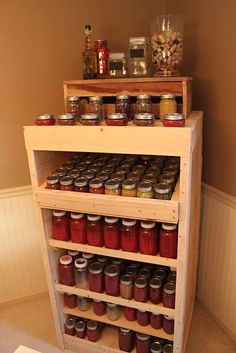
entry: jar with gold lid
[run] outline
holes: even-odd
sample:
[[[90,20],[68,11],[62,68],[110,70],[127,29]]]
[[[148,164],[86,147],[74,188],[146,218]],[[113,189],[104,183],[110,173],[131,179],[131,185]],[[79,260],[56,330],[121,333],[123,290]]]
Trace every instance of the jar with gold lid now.
[[[164,94],[160,96],[160,119],[163,120],[165,115],[165,114],[170,113],[176,113],[177,111],[177,105],[175,97],[175,95],[171,94]]]

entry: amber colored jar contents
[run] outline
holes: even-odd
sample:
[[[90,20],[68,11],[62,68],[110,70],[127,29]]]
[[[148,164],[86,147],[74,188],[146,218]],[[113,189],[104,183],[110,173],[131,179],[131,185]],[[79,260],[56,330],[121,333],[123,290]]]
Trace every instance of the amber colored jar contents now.
[[[164,286],[163,289],[163,296],[162,298],[163,306],[170,308],[175,308],[175,284],[167,282]]]
[[[102,247],[103,245],[103,222],[101,216],[95,215],[87,215],[88,222],[87,225],[87,241],[89,245]]]
[[[138,277],[135,279],[134,286],[134,298],[136,301],[143,302],[147,302],[148,298],[148,285],[147,280],[143,277]]]
[[[97,114],[90,113],[86,114],[81,114],[80,121],[80,122],[82,125],[91,126],[95,126],[100,124],[100,116]]]
[[[107,118],[105,119],[106,125],[111,126],[126,126],[128,123],[128,119],[126,115],[124,114],[118,113],[115,113],[107,115]]]
[[[153,353],[162,353],[162,344],[159,342],[153,342],[150,347],[150,352]]]
[[[95,321],[89,320],[87,323],[87,336],[89,341],[95,342],[99,340],[100,338],[100,330],[97,322]]]
[[[96,315],[101,316],[105,314],[106,312],[106,306],[105,302],[97,300],[94,300],[93,303],[93,310]]]
[[[105,221],[103,227],[104,240],[104,244],[106,248],[115,249],[120,249],[120,243],[121,243],[120,239],[121,235],[120,234],[120,230],[121,226],[118,218],[112,217],[105,217]]]
[[[141,226],[139,230],[139,249],[140,253],[150,255],[156,255],[158,251],[158,231],[155,222],[143,221],[142,220],[141,225]]]
[[[76,283],[76,287],[84,289],[87,289],[88,287],[88,277],[87,260],[83,258],[79,258],[75,260],[75,273]]]
[[[74,185],[74,191],[79,192],[87,192],[89,191],[88,180],[86,177],[80,177],[76,179],[75,178]]]
[[[140,114],[135,114],[133,122],[136,126],[149,127],[153,125],[154,123],[154,115],[149,113],[142,113]]]
[[[151,336],[139,333],[136,333],[136,352],[139,353],[149,353],[150,351],[151,340]]]
[[[131,197],[136,197],[137,193],[137,189],[135,181],[132,179],[127,179],[122,182],[122,189],[121,194],[122,196]]]
[[[173,114],[165,114],[163,121],[162,119],[163,126],[168,127],[184,127],[185,125],[185,118],[183,114],[175,113],[171,113]]]
[[[77,321],[75,325],[76,336],[83,339],[84,338],[86,337],[86,324],[85,322],[81,320],[82,321]]]
[[[134,332],[128,329],[122,328],[120,328],[119,331],[119,346],[120,350],[127,352],[131,352],[133,350],[134,346]]]
[[[119,196],[121,192],[120,186],[120,182],[116,179],[108,179],[105,183],[105,194],[115,196]]]
[[[160,244],[159,242],[160,248],[160,256],[162,257],[173,258],[177,258],[177,249],[178,235],[177,226],[176,224],[162,223],[162,227],[160,231]]]
[[[174,318],[170,316],[165,315],[163,318],[163,330],[168,334],[173,334],[174,332]]]
[[[171,186],[165,183],[158,183],[153,185],[154,191],[154,198],[157,199],[166,200],[170,200],[172,195],[172,191]]]
[[[86,244],[87,242],[87,231],[86,233],[87,225],[87,220],[85,216],[81,213],[71,212],[70,225],[70,231],[72,243],[73,242],[82,244]]]
[[[50,126],[55,125],[55,121],[56,123],[54,116],[49,114],[45,114],[43,115],[37,115],[36,117],[35,124],[39,126]]]
[[[105,286],[106,294],[108,295],[115,296],[119,296],[120,292],[119,285],[120,279],[119,274],[119,270],[118,266],[114,265],[108,265],[105,269]]]
[[[72,114],[63,114],[58,116],[58,124],[61,125],[68,126],[75,125],[76,123],[76,115]]]
[[[123,310],[124,316],[128,321],[136,321],[136,311],[138,311],[134,308],[128,307],[124,307],[124,312]]]
[[[47,178],[47,182],[46,189],[57,190],[61,189],[60,188],[59,177],[55,175],[51,175],[53,176],[48,176]]]
[[[141,326],[145,326],[149,325],[149,312],[141,310],[137,310],[137,321]]]
[[[99,194],[104,194],[104,192],[105,188],[104,190],[103,180],[98,178],[93,178],[95,179],[90,180],[89,185],[89,191],[90,193]]]
[[[89,284],[89,288],[91,291],[99,293],[103,293],[104,291],[104,283],[103,266],[101,263],[97,262],[93,262],[93,263],[89,265],[88,269],[89,271],[88,276]]]
[[[77,307],[77,296],[73,294],[67,293],[65,293],[64,296],[64,305],[70,308],[74,308]]]
[[[69,176],[65,176],[60,179],[60,190],[67,191],[74,191],[73,177]]]
[[[69,220],[67,216],[65,211],[63,211],[55,210],[54,212],[53,210],[52,225],[52,234],[54,239],[59,240],[66,241],[70,240],[70,235]]]
[[[171,94],[165,94],[160,96],[160,119],[163,120],[165,115],[165,114],[172,113],[176,113],[177,111],[177,103],[175,99],[175,95]]]
[[[139,231],[136,220],[124,219],[122,220],[121,233],[121,249],[124,251],[134,252],[138,252],[138,231]]]
[[[165,344],[163,347],[163,353],[173,353],[173,345],[168,343],[169,344]]]
[[[163,318],[161,314],[159,314],[151,313],[150,318],[150,324],[152,328],[156,329],[160,329],[162,328],[162,324]]]
[[[128,118],[128,120],[131,120],[131,108],[130,97],[127,95],[120,95],[116,97],[116,103],[115,107],[116,113],[119,113],[126,114],[126,115]]]
[[[118,320],[120,315],[120,313],[119,306],[113,303],[107,303],[106,309],[107,313],[107,316],[109,320],[114,321]]]
[[[72,318],[67,318],[64,325],[64,329],[65,333],[69,335],[74,336],[76,332],[75,329],[75,320]]]
[[[158,304],[162,302],[162,282],[160,278],[152,278],[149,283],[149,293],[150,301],[154,304]]]
[[[80,97],[76,96],[68,96],[66,100],[66,111],[67,113],[76,115],[78,118],[80,114]]]
[[[120,279],[120,296],[125,299],[132,299],[133,297],[133,283],[132,279],[129,275],[125,274],[127,275],[123,275]]]
[[[72,257],[69,255],[64,255],[60,257],[59,264],[59,280],[60,284],[63,284],[69,286],[74,286],[75,284],[74,268],[72,260]]]

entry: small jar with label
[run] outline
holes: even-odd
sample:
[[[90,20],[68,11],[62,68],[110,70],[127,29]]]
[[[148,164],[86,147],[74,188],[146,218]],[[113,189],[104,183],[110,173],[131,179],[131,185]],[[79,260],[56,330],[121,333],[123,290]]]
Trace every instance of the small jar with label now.
[[[122,196],[131,197],[136,197],[137,193],[137,187],[135,181],[132,179],[127,179],[122,182],[122,189],[121,194]]]
[[[97,300],[94,300],[93,303],[93,310],[96,315],[101,316],[106,314],[106,306],[105,302]]]
[[[160,183],[164,183],[170,185],[171,187],[172,192],[174,191],[175,185],[175,177],[169,174],[165,173],[166,174],[161,174],[159,177],[159,179]]]
[[[116,103],[115,107],[116,113],[126,114],[125,115],[127,116],[128,120],[131,120],[131,108],[130,97],[127,95],[119,95],[117,96],[116,97]]]
[[[150,113],[138,113],[140,114],[135,114],[133,122],[136,126],[148,127],[153,125],[154,123],[154,115]]]
[[[74,191],[79,192],[88,192],[89,190],[89,183],[87,178],[85,177],[80,177],[76,179],[75,178],[74,185]]]
[[[166,282],[163,288],[163,294],[162,298],[163,306],[166,307],[171,308],[175,308],[175,284]]]
[[[136,311],[138,311],[134,308],[128,307],[124,307],[124,311],[123,312],[124,316],[126,319],[127,320],[133,322],[131,321],[136,321]]]
[[[152,328],[157,329],[161,329],[162,327],[163,316],[161,314],[151,313],[150,318],[150,324]]]
[[[99,96],[93,96],[89,97],[89,102],[88,107],[89,113],[94,114],[98,116],[100,121],[101,122],[103,118],[103,98]]]
[[[154,304],[158,304],[162,302],[162,282],[160,278],[152,278],[149,283],[149,291],[150,301]]]
[[[134,252],[138,252],[138,234],[139,230],[137,225],[137,221],[135,220],[128,219],[124,219],[122,220],[121,233],[121,249],[124,251]]]
[[[177,258],[177,248],[178,236],[177,225],[175,224],[166,223],[162,223],[162,227],[160,231],[160,243],[159,241],[160,249],[160,256],[162,257],[173,258]]]
[[[86,244],[87,242],[87,231],[86,233],[87,225],[87,220],[83,213],[81,213],[71,212],[70,225],[70,230],[71,238],[72,242],[83,244]]]
[[[79,258],[75,260],[75,273],[76,283],[76,287],[84,289],[87,289],[88,287],[88,275],[87,260],[83,258]]]
[[[152,113],[152,103],[151,96],[147,94],[142,94],[137,96],[136,105],[136,114],[151,113]]]
[[[74,336],[76,332],[75,329],[75,319],[69,317],[69,318],[66,319],[64,324],[64,328],[65,334],[67,334],[73,336]]]
[[[134,286],[134,298],[136,301],[143,302],[147,302],[148,300],[148,284],[147,280],[143,277],[138,277],[135,279]]]
[[[55,121],[56,123],[54,116],[49,114],[44,114],[42,115],[38,115],[36,116],[35,125],[42,126],[50,126],[55,125]]]
[[[113,303],[107,303],[106,309],[107,313],[107,316],[109,320],[114,321],[118,320],[120,316],[120,310],[118,305]]]
[[[89,181],[89,192],[95,194],[104,194],[104,192],[105,188],[104,190],[103,180],[98,178],[94,178]]]
[[[154,193],[152,185],[152,183],[148,181],[143,181],[139,183],[137,189],[137,197],[142,198],[152,198],[154,197]]]
[[[132,277],[127,274],[121,276],[120,281],[120,296],[125,299],[132,299],[133,297],[133,282]]]
[[[74,181],[72,177],[70,176],[65,176],[60,179],[60,190],[67,191],[74,191]]]
[[[140,326],[145,326],[149,325],[149,312],[142,310],[137,310],[137,320],[138,324],[142,325]]]
[[[128,329],[124,328],[120,328],[119,331],[119,349],[126,352],[130,352],[133,350],[134,346],[134,332]]]
[[[66,113],[73,114],[78,118],[80,114],[80,97],[76,96],[68,96],[66,99]]]
[[[139,249],[140,253],[150,255],[156,255],[158,251],[158,231],[155,222],[145,221],[141,221],[141,226],[139,230]]]
[[[106,195],[119,196],[121,192],[120,183],[117,179],[108,179],[105,183],[105,193]]]
[[[104,240],[104,244],[106,248],[115,249],[119,250],[121,245],[121,241],[120,239],[121,235],[120,234],[120,230],[121,226],[118,218],[112,217],[105,217],[104,225],[103,228]]]
[[[72,114],[63,114],[58,116],[58,120],[57,120],[59,125],[68,126],[75,125],[76,123],[76,115]]]
[[[89,341],[95,342],[99,340],[100,338],[101,333],[100,332],[99,326],[97,322],[92,320],[89,320],[87,323],[87,336]]]
[[[74,267],[73,263],[72,258],[70,255],[64,255],[60,257],[59,264],[59,280],[60,284],[63,284],[69,286],[74,286],[75,284]]]
[[[115,53],[110,53],[109,58],[109,75],[113,78],[125,77],[126,75],[127,66],[125,54],[121,52],[113,52]]]
[[[77,307],[77,295],[68,293],[64,293],[64,305],[70,308],[74,308]]]
[[[172,191],[171,186],[165,183],[158,183],[153,185],[154,191],[154,197],[155,199],[166,200],[170,200],[172,195]]]
[[[53,211],[52,224],[52,234],[54,239],[59,240],[66,241],[70,240],[70,235],[69,220],[65,211],[55,210]]]
[[[59,177],[55,175],[52,175],[47,177],[47,182],[46,189],[55,190],[59,190],[60,188]]]
[[[163,320],[163,330],[168,334],[173,334],[174,332],[174,318],[170,316],[166,315],[164,315]]]
[[[166,343],[163,347],[163,353],[173,353],[173,345],[169,343],[167,345]]]
[[[76,336],[79,338],[84,339],[86,336],[86,323],[84,321],[80,320],[81,321],[77,321],[75,325]]]
[[[151,340],[151,336],[144,334],[140,333],[136,333],[136,349],[137,353],[148,353],[150,352]]]
[[[111,126],[126,126],[128,123],[128,119],[126,115],[127,114],[117,113],[111,113],[113,114],[108,114],[106,120],[105,118],[106,125]]]
[[[80,122],[82,125],[89,126],[95,126],[100,124],[101,119],[99,115],[97,114],[92,113],[88,113],[86,114],[81,114]]]
[[[164,119],[162,121],[164,127],[184,127],[185,125],[185,118],[183,114],[177,113],[172,113],[168,114],[165,114]]]
[[[171,94],[164,94],[160,96],[160,119],[163,120],[165,115],[165,114],[170,113],[176,113],[177,111],[177,103],[175,97],[175,95]]]
[[[153,342],[150,347],[150,352],[153,353],[160,353],[164,352],[162,350],[162,344],[159,342]]]
[[[87,215],[87,221],[88,219],[87,228],[87,241],[89,245],[102,247],[104,243],[103,240],[103,224],[102,217],[98,215]]]
[[[108,265],[105,269],[105,290],[107,295],[115,296],[119,296],[120,294],[120,283],[119,270],[118,266],[114,265]]]
[[[89,284],[89,288],[91,291],[99,293],[103,293],[104,291],[104,283],[103,266],[101,263],[97,262],[93,262],[93,263],[89,265],[88,269],[89,271],[88,276]]]
[[[83,297],[78,296],[78,306],[79,310],[84,311],[88,311],[90,306],[90,302],[89,298]]]
[[[134,38],[129,38],[129,48],[128,69],[128,76],[133,77],[144,77],[148,75],[148,62],[149,58],[148,51],[148,45],[145,37],[132,37]]]

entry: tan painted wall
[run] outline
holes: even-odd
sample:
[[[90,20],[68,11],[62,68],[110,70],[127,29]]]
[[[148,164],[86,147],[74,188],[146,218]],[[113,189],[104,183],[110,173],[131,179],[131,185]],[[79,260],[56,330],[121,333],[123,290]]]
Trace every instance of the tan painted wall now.
[[[167,12],[182,14],[186,16],[185,36],[185,44],[184,73],[193,75],[194,79],[194,99],[193,108],[196,109],[204,110],[204,159],[203,180],[208,184],[231,195],[236,196],[236,185],[235,181],[236,177],[236,100],[235,96],[236,88],[236,49],[235,42],[236,24],[235,20],[236,8],[236,0],[230,0],[225,1],[217,0],[201,0],[197,1],[183,0],[167,0]]]
[[[36,114],[47,112],[58,114],[63,111],[63,99],[62,82],[66,79],[76,79],[81,78],[81,53],[83,46],[83,27],[86,22],[94,26],[94,39],[107,38],[111,50],[126,50],[129,36],[149,35],[149,28],[148,21],[155,15],[163,12],[165,0],[147,0],[144,4],[143,0],[121,0],[117,1],[105,0],[72,0],[68,1],[64,0],[1,0],[0,5],[0,41],[1,45],[0,66],[1,70],[0,89],[0,159],[1,163],[0,188],[6,188],[30,184],[26,155],[24,147],[22,127],[26,125],[32,125]]]

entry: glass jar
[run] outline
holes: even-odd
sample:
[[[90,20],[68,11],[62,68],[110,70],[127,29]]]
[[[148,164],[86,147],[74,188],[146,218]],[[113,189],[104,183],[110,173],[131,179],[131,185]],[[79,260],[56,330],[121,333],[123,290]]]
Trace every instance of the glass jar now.
[[[175,178],[175,181],[177,181],[179,173],[179,168],[176,166],[165,166],[163,169],[163,173],[165,174],[169,174]]]
[[[106,248],[115,249],[120,249],[121,241],[120,236],[121,238],[120,231],[121,226],[118,218],[112,217],[105,217],[105,220],[103,228],[104,240],[104,244]]]
[[[126,275],[123,275],[120,279],[120,296],[125,299],[132,299],[133,297],[133,282],[131,276],[130,277],[127,273]]]
[[[145,326],[149,325],[149,312],[142,310],[137,310],[137,320],[138,324],[142,325],[140,326]]]
[[[164,175],[164,173],[160,175],[159,178],[160,183],[164,183],[170,185],[173,193],[174,190],[175,188],[175,178],[174,176],[169,174],[170,173],[165,173]]]
[[[117,114],[118,113],[125,114],[127,116],[128,120],[131,120],[131,108],[130,97],[127,95],[120,95],[116,96],[115,110]]]
[[[143,277],[147,279],[148,281],[151,277],[151,270],[148,268],[142,268],[141,270],[140,268],[139,275],[141,277]]]
[[[102,180],[103,180],[103,182],[107,181],[109,178],[109,174],[107,172],[103,171],[99,171],[96,175],[96,177]]]
[[[160,119],[163,120],[165,115],[165,114],[170,113],[176,113],[177,111],[177,103],[175,97],[175,95],[171,94],[165,94],[160,96]]]
[[[132,171],[138,173],[140,175],[142,175],[145,171],[146,167],[142,164],[139,164],[135,165],[132,169]]]
[[[110,258],[106,256],[97,255],[97,261],[101,263],[103,267],[103,269],[108,265],[110,264]]]
[[[158,268],[158,269],[154,271],[153,278],[159,278],[163,284],[164,279],[165,280],[167,276],[167,270],[164,268]]]
[[[80,97],[76,96],[68,96],[66,99],[66,113],[73,114],[78,118],[80,114]]]
[[[87,242],[87,235],[86,231],[87,225],[87,221],[83,213],[81,213],[71,212],[70,225],[70,227],[71,241],[77,243],[86,244]]]
[[[94,300],[93,303],[93,310],[96,315],[101,316],[105,314],[106,312],[106,306],[105,302],[97,300]]]
[[[121,234],[121,249],[124,251],[134,252],[138,252],[138,230],[137,221],[135,220],[126,219],[122,219]]]
[[[111,113],[113,114],[108,114],[106,120],[105,118],[106,125],[111,126],[126,126],[128,123],[128,119],[126,115],[125,114],[117,113]]]
[[[132,180],[136,182],[134,183],[138,183],[139,182],[141,178],[140,173],[136,172],[132,172],[134,171],[130,172],[127,176],[129,180],[130,179]],[[137,194],[137,189],[136,192]]]
[[[88,287],[88,273],[87,260],[83,258],[79,258],[75,260],[75,273],[76,283],[76,287],[84,289],[87,289]]]
[[[162,353],[162,344],[159,342],[153,342],[150,347],[150,352],[153,353]]]
[[[177,258],[177,248],[178,236],[177,225],[175,224],[166,223],[162,223],[162,227],[160,231],[160,239],[159,243],[160,247],[160,256],[162,257],[173,258]]]
[[[80,123],[83,125],[91,126],[95,126],[100,124],[100,116],[97,114],[92,113],[89,113],[85,114],[81,114]]]
[[[87,178],[88,182],[89,181],[93,179],[96,172],[97,171],[90,169],[88,169],[84,171],[81,173],[81,176]]]
[[[59,178],[64,177],[62,176],[66,176],[67,172],[68,171],[64,168],[60,168],[56,170],[55,171],[53,174],[53,175],[58,177]]]
[[[81,321],[77,321],[75,325],[75,326],[76,335],[77,337],[82,339],[86,337],[86,323],[84,321],[80,320]]]
[[[72,177],[70,176],[65,176],[60,179],[60,190],[67,191],[74,191],[74,185],[73,181],[74,182]]]
[[[77,169],[73,169],[69,171],[68,170],[67,175],[71,176],[74,180],[78,178],[80,174],[79,173]]]
[[[109,58],[109,75],[113,78],[125,77],[126,75],[127,66],[125,54],[121,52],[121,53],[116,52],[118,53],[113,52],[115,53],[110,53]]]
[[[120,279],[119,274],[119,270],[118,266],[114,265],[108,265],[105,269],[105,290],[107,295],[115,296],[119,296],[120,294],[120,289],[119,285]]]
[[[150,318],[150,324],[152,328],[157,329],[161,329],[162,327],[163,316],[161,314],[151,313]]]
[[[168,334],[173,334],[174,332],[174,318],[170,316],[166,315],[164,315],[163,320],[163,328],[164,332],[166,332]]]
[[[150,113],[144,113],[140,114],[135,114],[133,122],[136,126],[147,126],[145,127],[152,126],[154,123],[154,115]]]
[[[163,294],[162,298],[163,306],[166,307],[171,308],[175,308],[175,284],[166,282],[163,288]]]
[[[68,162],[63,163],[62,167],[66,169],[67,172],[71,170],[73,170],[74,166],[74,162],[70,161],[66,161]]]
[[[74,286],[75,284],[74,268],[72,258],[70,255],[64,255],[60,257],[59,264],[59,283],[62,284],[69,286]]]
[[[105,183],[105,193],[106,195],[119,196],[121,192],[120,186],[120,182],[116,179],[108,179]]]
[[[140,253],[150,255],[156,255],[158,251],[158,231],[155,222],[143,221],[142,220],[141,225],[141,226],[139,230],[139,249]]]
[[[138,277],[135,279],[134,286],[134,298],[136,301],[143,302],[147,302],[148,300],[148,285],[147,280],[143,277]]]
[[[64,305],[70,308],[73,308],[77,307],[77,296],[73,294],[68,293],[64,293]]]
[[[176,284],[176,272],[172,272],[174,273],[170,273],[167,278],[167,282],[170,282]]]
[[[80,311],[88,311],[90,306],[90,302],[89,298],[83,297],[78,296],[78,307]]]
[[[162,302],[162,282],[160,278],[152,278],[149,283],[149,291],[150,301],[154,304],[158,304]]]
[[[97,78],[105,78],[103,77],[109,74],[109,50],[107,47],[107,41],[105,40],[96,40],[95,43],[95,48],[96,66]]]
[[[57,120],[59,125],[68,126],[77,124],[76,123],[76,116],[73,114],[63,114],[58,116],[58,120]]]
[[[137,267],[133,265],[128,265],[130,266],[126,267],[126,274],[130,275],[132,279],[135,279],[137,277],[138,273],[138,269]]]
[[[49,114],[44,114],[42,115],[38,115],[36,116],[35,125],[42,126],[48,126],[55,125],[55,121],[56,123],[54,116]]]
[[[131,197],[136,197],[137,193],[137,187],[135,181],[132,179],[127,179],[122,182],[122,189],[121,194],[122,196]]]
[[[153,188],[151,182],[147,181],[143,181],[139,183],[137,189],[137,197],[142,198],[152,198],[154,197],[154,193]]]
[[[128,69],[128,75],[131,77],[143,77],[148,75],[148,45],[145,37],[136,37],[132,38],[129,38],[129,48]]]
[[[65,334],[67,334],[73,336],[75,335],[75,321],[74,319],[69,317],[69,318],[66,319],[64,324],[64,328]]]
[[[152,103],[151,96],[148,94],[140,94],[142,95],[138,95],[136,101],[136,105],[135,110],[136,114],[151,113],[152,113]]]
[[[144,334],[140,333],[136,333],[136,349],[137,353],[148,353],[150,352],[151,340],[151,336]]]
[[[80,177],[76,179],[75,178],[74,185],[74,191],[79,192],[87,192],[89,191],[89,187],[88,180],[86,177]]]
[[[99,96],[90,96],[89,99],[88,109],[90,114],[94,114],[98,116],[100,121],[102,121],[104,112],[103,102],[103,98]]]
[[[169,344],[165,344],[163,347],[163,353],[173,353],[173,345],[168,343]]]
[[[170,200],[172,195],[172,191],[171,186],[165,183],[158,183],[153,185],[154,191],[154,197],[155,199],[166,200]]]
[[[87,253],[83,252],[82,255],[83,258],[87,260],[88,267],[91,263],[92,263],[96,261],[96,257],[95,254]]]
[[[130,166],[127,164],[122,164],[124,165],[120,165],[116,167],[116,172],[121,172],[126,174],[129,173],[130,169]]]
[[[134,346],[134,332],[128,329],[122,328],[120,328],[119,331],[119,349],[126,352],[130,352],[133,350]]]
[[[89,288],[91,291],[99,293],[103,293],[104,291],[104,283],[103,266],[101,263],[97,262],[93,262],[93,263],[89,265],[88,269],[89,271],[88,276],[89,284]]]
[[[59,190],[60,188],[59,177],[55,175],[52,175],[47,177],[47,182],[46,189],[55,190]]]
[[[95,194],[104,194],[104,192],[105,188],[104,190],[103,180],[98,178],[93,178],[95,179],[90,180],[89,185],[89,192]]]
[[[87,168],[87,164],[84,162],[82,161],[80,162],[75,165],[75,170],[76,168],[79,172],[80,173],[86,170]]]
[[[119,268],[120,273],[123,273],[126,267],[126,263],[125,260],[121,259],[113,258],[111,258],[111,263],[118,266]]]
[[[164,127],[184,127],[185,125],[185,118],[183,114],[177,113],[168,113],[170,114],[165,114],[164,119],[162,121]]]
[[[87,241],[89,245],[102,247],[104,242],[103,241],[103,224],[101,216],[97,215],[87,215],[88,222],[87,225]]]
[[[79,251],[75,250],[68,250],[67,254],[68,252],[68,256],[69,254],[72,258],[73,262],[77,259],[78,259],[80,254]]]
[[[125,180],[126,176],[124,172],[118,171],[120,172],[116,172],[112,173],[111,177],[113,178],[111,179],[115,179],[119,181],[119,182],[123,182]]]
[[[131,321],[136,321],[136,311],[138,311],[134,308],[128,307],[124,307],[124,312],[123,310],[124,316],[126,319],[127,320],[133,322]]]
[[[87,336],[89,341],[95,342],[99,340],[100,338],[100,330],[97,322],[92,320],[89,320],[87,323]]]
[[[119,306],[117,304],[111,303],[107,303],[106,309],[107,313],[107,316],[109,320],[114,321],[118,320],[120,315]]]
[[[53,210],[52,223],[52,234],[54,239],[59,240],[66,241],[70,240],[70,235],[69,220],[65,211],[63,211],[55,210],[54,212]]]

